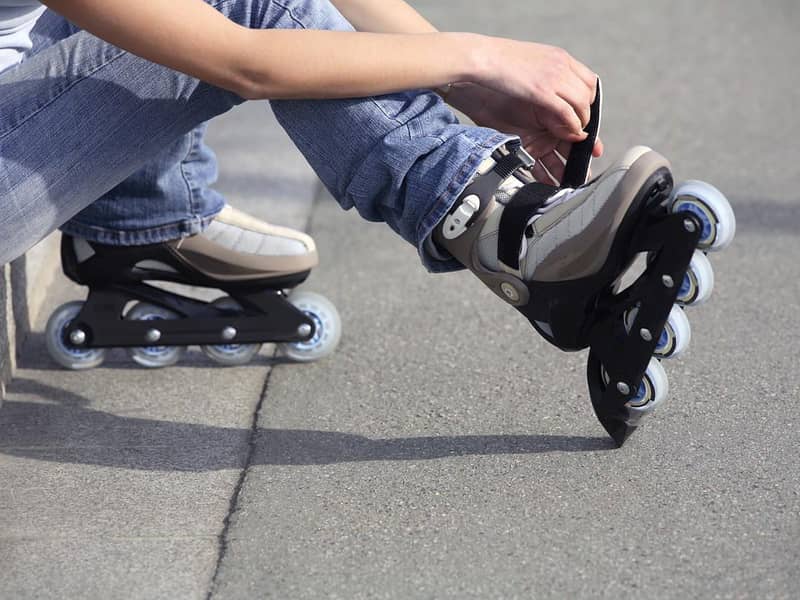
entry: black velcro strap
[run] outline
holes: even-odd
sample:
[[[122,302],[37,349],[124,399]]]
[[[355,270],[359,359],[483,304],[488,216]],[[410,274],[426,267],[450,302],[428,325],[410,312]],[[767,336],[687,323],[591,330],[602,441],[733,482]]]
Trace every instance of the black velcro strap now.
[[[498,247],[498,257],[501,262],[514,269],[519,269],[519,259],[520,245],[530,218],[551,196],[557,192],[557,188],[543,183],[531,183],[520,188],[503,210],[499,226]]]
[[[591,106],[590,120],[584,131],[589,135],[582,141],[572,145],[561,182],[561,188],[577,188],[587,183],[592,154],[599,130],[601,115],[601,86],[599,78],[597,84],[596,98]]]

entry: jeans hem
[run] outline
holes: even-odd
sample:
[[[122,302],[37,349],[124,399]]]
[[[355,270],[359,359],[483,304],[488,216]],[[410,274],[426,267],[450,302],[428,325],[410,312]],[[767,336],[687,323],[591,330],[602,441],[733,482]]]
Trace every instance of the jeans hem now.
[[[212,222],[223,207],[219,207],[214,213],[206,216],[199,216],[159,226],[136,230],[111,229],[69,221],[61,227],[61,231],[66,234],[82,238],[95,243],[118,246],[134,246],[161,243],[199,234]]]

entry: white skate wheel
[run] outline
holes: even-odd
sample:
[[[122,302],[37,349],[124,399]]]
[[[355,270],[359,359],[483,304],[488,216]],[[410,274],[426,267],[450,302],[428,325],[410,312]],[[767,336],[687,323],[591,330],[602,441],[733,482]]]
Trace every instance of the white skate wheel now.
[[[651,358],[641,383],[634,397],[626,403],[629,415],[626,421],[627,425],[636,426],[642,418],[654,411],[666,398],[668,394],[668,381],[666,373],[657,359]]]
[[[323,296],[312,292],[302,291],[295,291],[288,298],[293,305],[309,317],[314,323],[314,332],[312,338],[303,342],[287,342],[279,345],[280,352],[292,360],[300,362],[308,362],[317,360],[326,356],[333,352],[337,346],[341,337],[341,320],[335,306]]]
[[[177,363],[186,351],[184,346],[144,346],[142,347],[134,347],[126,349],[130,357],[139,365],[149,368],[159,368],[173,365]],[[125,315],[125,319],[132,320],[139,320],[154,321],[180,318],[174,312],[156,305],[140,302],[133,306]],[[153,329],[157,329],[155,322]]]
[[[84,303],[80,301],[74,301],[62,305],[52,314],[48,320],[45,331],[45,341],[48,352],[54,361],[65,368],[73,370],[85,370],[99,366],[105,360],[106,352],[105,348],[81,348],[69,342],[65,335],[65,331],[73,320],[80,312]]]
[[[201,346],[201,350],[210,358],[217,363],[226,366],[236,366],[248,363],[259,351],[262,345],[258,342],[253,344],[228,344],[206,345]],[[225,296],[217,299],[212,302],[212,306],[225,310],[236,312],[241,312],[241,307],[237,301],[232,298]]]
[[[654,355],[661,359],[678,357],[688,346],[691,339],[691,330],[688,318],[679,306],[673,305],[654,351]],[[625,313],[624,320],[626,330],[629,334],[638,313],[638,307],[634,307]]]
[[[656,346],[654,355],[661,359],[675,358],[684,352],[689,345],[691,338],[691,329],[689,321],[683,309],[677,305],[673,305],[664,328]]]
[[[718,251],[727,247],[734,238],[736,226],[735,215],[729,202],[719,190],[706,182],[691,180],[683,183],[674,189],[670,205],[671,212],[675,213],[687,211],[699,218],[702,224],[702,233],[697,247],[705,251]]]
[[[714,273],[710,262],[703,252],[695,251],[693,255],[686,273],[679,289],[676,302],[683,305],[698,305],[703,303],[708,300],[713,290],[714,284]]]

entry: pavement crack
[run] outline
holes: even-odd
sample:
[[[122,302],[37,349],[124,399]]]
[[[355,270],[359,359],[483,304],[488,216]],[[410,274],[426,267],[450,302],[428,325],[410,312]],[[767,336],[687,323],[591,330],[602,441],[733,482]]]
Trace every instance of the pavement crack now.
[[[266,375],[259,399],[254,411],[248,438],[247,453],[242,469],[230,499],[229,506],[223,522],[223,529],[217,537],[218,543],[217,559],[206,597],[206,600],[212,600],[216,589],[223,562],[227,553],[229,542],[229,534],[233,516],[238,509],[239,499],[250,469],[257,445],[259,423],[262,410],[267,394],[268,387],[274,368],[270,368]]]

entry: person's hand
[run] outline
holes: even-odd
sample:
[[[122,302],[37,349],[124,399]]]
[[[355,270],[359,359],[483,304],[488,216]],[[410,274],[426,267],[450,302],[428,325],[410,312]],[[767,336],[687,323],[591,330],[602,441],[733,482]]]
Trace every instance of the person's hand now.
[[[557,181],[563,173],[563,159],[567,156],[572,143],[582,141],[587,136],[583,129],[590,119],[590,108],[596,94],[597,76],[587,67],[559,48],[540,44],[497,38],[484,38],[480,51],[483,61],[471,84],[455,84],[447,100],[477,123],[520,136],[528,152],[539,161],[534,175],[537,179],[547,181],[542,164]],[[602,143],[598,141],[594,149],[594,156],[602,154]]]
[[[533,169],[533,175],[538,181],[551,182],[550,176],[559,182],[564,172],[564,160],[569,154],[572,142],[559,137],[544,125],[541,117],[544,110],[521,100],[475,84],[456,84],[451,87],[447,100],[452,106],[465,114],[478,125],[492,128],[502,132],[519,136],[525,149],[537,162]],[[598,138],[594,146],[593,155],[598,158],[603,152],[603,142]]]

